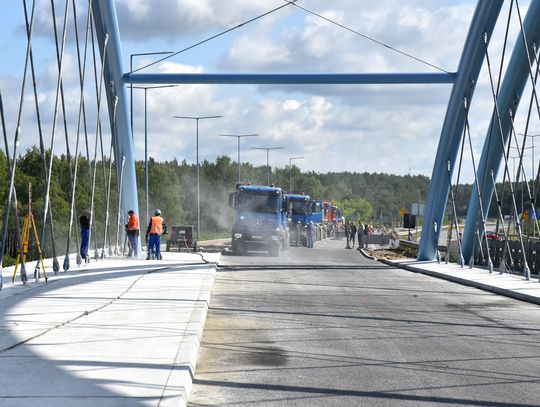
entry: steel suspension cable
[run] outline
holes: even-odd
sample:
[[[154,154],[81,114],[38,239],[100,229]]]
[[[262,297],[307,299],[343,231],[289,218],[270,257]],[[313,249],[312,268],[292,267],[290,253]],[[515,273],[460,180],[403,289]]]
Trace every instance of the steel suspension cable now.
[[[536,48],[536,44],[533,43],[532,46],[534,50],[533,57],[534,55],[534,62],[536,65],[536,71],[534,79],[532,78],[531,65],[531,56],[527,44],[527,40],[526,35],[523,24],[523,20],[520,12],[518,7],[518,18],[520,25],[520,30],[525,47],[526,54],[529,62],[529,74],[531,77],[532,88],[531,99],[531,106],[533,97],[536,104],[537,113],[540,119],[540,106],[538,101],[538,97],[536,91],[536,80],[538,76],[539,63],[538,58],[538,53]],[[538,180],[540,176],[540,162],[533,186],[533,205],[534,207],[534,202],[538,193]],[[533,206],[533,211],[536,223],[538,222],[536,212]],[[529,109],[528,119],[529,120],[531,111],[531,107]],[[528,120],[526,125],[528,126]],[[527,134],[527,131],[524,133]]]
[[[90,158],[90,153],[88,136],[88,132],[86,112],[86,104],[83,99],[83,121],[84,127],[85,147],[87,163],[87,171],[89,186],[92,186],[92,166]],[[91,27],[92,29],[91,21],[93,12],[92,11],[92,0],[88,0],[87,15],[85,39],[85,60],[88,48],[89,36],[93,42],[93,37],[91,37]],[[94,239],[94,259],[98,260],[98,246],[97,233],[93,233]],[[92,227],[97,228],[95,222],[91,222],[92,226],[90,230],[89,242],[92,234]],[[75,17],[75,29],[76,35],[78,37],[77,20]],[[76,1],[73,0],[73,6],[74,14],[76,14]],[[97,73],[95,73],[95,85],[97,88]],[[81,69],[80,62],[80,57],[78,54],[79,70]],[[95,221],[95,216],[91,215]]]
[[[60,53],[60,62],[58,68],[58,74],[56,87],[53,119],[51,137],[50,158],[47,176],[47,183],[45,199],[44,212],[41,235],[40,240],[43,241],[45,233],[46,218],[50,202],[50,191],[54,153],[55,138],[58,114],[58,108],[63,67],[63,61],[66,38],[67,23],[69,7],[68,8],[69,2],[66,0],[66,4],[64,14],[62,42]],[[36,281],[39,277],[39,272],[36,278]],[[53,20],[54,25],[57,24]]]
[[[511,0],[510,2],[507,20],[505,30],[504,40],[503,42],[501,60],[499,66],[499,70],[496,89],[496,94],[498,99],[503,75],[503,69],[506,57],[507,46],[510,29],[514,0]],[[491,122],[486,143],[490,146],[493,135],[494,128],[495,124]],[[502,195],[501,200],[504,196],[505,190],[505,181],[506,173],[504,173],[503,178],[503,184]],[[486,162],[489,162],[490,156],[490,150],[488,149],[486,157]],[[483,185],[486,185],[487,172],[484,173]],[[496,233],[498,233],[499,227],[499,220],[497,217],[496,228]],[[492,111],[491,117],[495,116],[495,105]],[[503,224],[503,230],[504,228],[504,222]]]
[[[114,125],[116,118],[116,110],[118,102],[118,97],[115,95],[114,104],[113,119],[113,123],[111,131],[111,135],[109,155],[109,172],[108,177],[107,196],[105,212],[106,210],[106,220],[104,234],[104,240],[105,240],[108,232],[109,226],[109,209],[111,190],[112,168],[113,158],[112,160],[115,133],[114,130],[115,126]],[[109,237],[109,254],[112,255],[112,251],[110,235]]]
[[[95,156],[94,161],[95,164],[94,171],[97,171],[97,146],[98,140],[100,146],[101,162],[103,185],[103,214],[104,236],[102,250],[100,258],[104,259],[106,255],[105,251],[107,240],[107,230],[105,226],[108,221],[108,214],[105,210],[107,207],[107,174],[106,176],[107,166],[105,158],[105,151],[103,143],[103,136],[101,118],[97,121],[99,126],[96,130],[96,137],[99,133],[99,140],[96,138]],[[96,95],[96,100],[97,100],[99,91],[98,86],[99,81],[98,76],[98,72],[96,63],[97,61],[95,45],[96,41],[93,25],[90,26],[91,32],[91,38],[93,61],[94,80]],[[111,238],[109,233],[109,255],[112,256],[111,242]],[[94,181],[93,185],[95,185]]]
[[[92,44],[94,60],[94,73],[96,80],[96,101],[97,105],[96,124],[96,132],[94,150],[94,166],[92,184],[91,192],[90,229],[90,234],[92,231],[92,225],[95,218],[94,213],[95,190],[97,173],[97,158],[98,142],[101,137],[101,102],[103,86],[103,82],[105,63],[104,63],[107,51],[108,40],[109,38],[107,33],[105,36],[103,49],[103,53],[101,69],[98,82],[97,77],[95,46],[94,47],[95,41],[92,30]],[[105,243],[104,242],[103,251],[105,247]]]
[[[9,148],[5,120],[3,102],[1,92],[0,93],[0,116],[2,125],[7,167],[8,174],[12,171],[10,163],[11,163],[9,155]],[[3,286],[2,268],[4,253],[6,249],[7,235],[7,227],[3,232],[2,237],[2,241],[0,241],[0,291]],[[15,218],[18,252],[23,254],[23,247],[21,238],[19,217],[18,212],[16,208],[14,212]],[[24,285],[27,280],[27,276],[24,256],[21,256],[21,279]],[[13,194],[14,207],[17,208],[17,200],[16,191],[14,188]],[[9,218],[4,217],[4,222],[8,222]]]
[[[522,36],[523,42],[525,46],[525,50],[528,62],[529,62],[529,75],[531,80],[531,84],[535,83],[534,80],[532,71],[531,67],[532,61],[536,62],[537,65],[539,63],[536,52],[532,54],[535,60],[531,60],[531,56],[528,45],[525,31],[521,14],[518,4],[518,0],[515,0],[517,7],[518,18],[520,25],[520,32]],[[538,116],[540,119],[540,104],[538,100],[538,96],[535,88],[533,85],[532,90],[536,105]]]
[[[534,180],[533,189],[533,196],[536,203],[536,198],[538,194],[540,187],[540,161],[539,159],[536,175]],[[540,69],[540,64],[536,63],[537,69],[537,76]],[[536,49],[535,51],[535,55],[537,53]]]
[[[119,182],[117,182],[118,205],[117,214],[117,220],[116,243],[116,255],[123,255],[123,248],[120,252],[119,247],[119,242],[120,224],[122,219],[121,206],[122,191],[123,177],[125,158],[126,157],[122,156],[121,164],[120,177]]]
[[[540,161],[539,161],[535,178],[534,177],[533,188],[533,197],[536,203],[536,198],[538,194],[540,187]],[[538,77],[540,73],[540,64],[537,58],[536,63],[536,67],[535,78],[539,78]],[[533,44],[534,52],[535,55],[538,55],[539,51],[536,46],[536,45]],[[529,110],[529,114],[528,118],[530,117],[530,113],[532,108],[530,106]],[[532,94],[531,96],[531,105],[532,103]],[[536,86],[536,82],[535,80],[535,84]]]
[[[503,148],[503,154],[505,171],[508,173],[510,190],[516,222],[516,226],[518,230],[519,238],[524,262],[523,273],[526,279],[530,281],[530,270],[528,266],[524,245],[520,219],[518,218],[517,205],[515,197],[515,193],[514,186],[511,180],[508,164],[508,156],[505,150]],[[498,100],[495,91],[490,59],[487,47],[487,35],[484,35],[484,42],[486,58],[492,96],[494,101],[497,120],[501,141],[501,145],[506,145],[503,134],[500,111],[498,104]]]
[[[450,172],[450,164],[448,161],[448,173],[450,178],[449,181],[451,195],[452,201],[454,218],[456,226],[456,230],[458,243],[458,248],[460,252],[460,263],[463,268],[465,263],[462,252],[461,239],[458,220],[457,216],[457,212],[455,207],[455,203],[457,199],[458,193],[458,188],[460,180],[463,161],[464,152],[465,144],[465,130],[464,128],[462,135],[461,147],[456,184],[454,189],[452,189],[451,177]],[[446,261],[448,264],[449,256],[449,251],[450,243],[452,232],[452,221],[449,228],[449,237],[447,243],[447,255]]]
[[[107,171],[108,167],[105,154],[105,150],[103,140],[103,130],[100,122],[99,136],[100,135],[99,142],[100,140],[100,151],[102,159],[102,166],[104,189],[104,230],[103,249],[101,255],[103,259],[105,256],[105,249],[107,238],[109,243],[108,248],[108,255],[112,257],[112,241],[110,231],[108,228],[109,216],[109,210],[108,212],[109,204],[109,194],[110,186],[108,186]]]
[[[517,9],[518,19],[520,26],[520,31],[525,47],[526,55],[529,62],[529,74],[531,81],[531,101],[528,114],[524,139],[522,149],[520,156],[520,165],[522,165],[522,158],[524,150],[531,113],[532,99],[534,99],[538,116],[540,119],[540,106],[536,89],[536,84],[538,76],[538,66],[539,62],[535,43],[533,46],[534,51],[532,56],[533,58],[531,61],[531,54],[529,50],[528,44],[521,14],[518,5]],[[531,202],[535,224],[538,230],[540,237],[540,229],[538,229],[538,218],[534,206],[534,199],[536,195],[532,196],[529,188],[528,191]],[[537,69],[533,75],[532,69],[532,65],[536,65]],[[516,0],[516,6],[518,4],[518,0]],[[513,131],[514,135],[515,138],[515,131]],[[529,186],[527,182],[527,188]],[[525,171],[524,176],[525,178]]]
[[[459,234],[459,224],[457,218],[457,214],[456,210],[455,201],[454,189],[451,187],[450,190],[453,217],[456,229],[457,237],[458,247],[460,258],[459,263],[462,268],[464,267],[464,260],[462,251],[461,240]],[[450,223],[449,232],[447,242],[447,249],[445,261],[447,263],[449,262],[450,246],[452,231],[452,223]],[[449,185],[451,186],[451,161],[447,161],[447,166],[449,181]],[[462,142],[462,147],[464,144]]]
[[[32,9],[30,23],[30,34],[27,41],[26,54],[19,103],[17,117],[17,122],[15,130],[12,165],[10,171],[10,180],[3,227],[2,232],[2,241],[6,243],[7,234],[7,230],[9,222],[9,213],[11,209],[12,200],[14,201],[15,209],[15,213],[17,210],[16,193],[14,184],[17,160],[17,148],[21,131],[21,121],[26,83],[27,73],[28,69],[34,23],[35,9],[35,0],[32,5]],[[0,271],[2,267],[4,255],[4,249],[0,253]],[[21,259],[22,257],[22,246],[20,246]],[[6,145],[6,153],[7,151],[7,143]],[[17,220],[17,228],[19,224]]]
[[[66,157],[68,166],[70,186],[72,191],[74,188],[74,178],[73,174],[72,163],[69,140],[69,135],[67,123],[67,117],[65,105],[65,100],[63,82],[61,77],[60,84],[60,97],[64,130],[66,149]],[[51,0],[51,11],[53,23],[53,27],[55,42],[54,40],[58,67],[60,65],[60,56],[56,23],[56,14],[54,0]],[[63,268],[66,272],[69,268],[69,257],[68,260],[64,259]],[[77,255],[76,256],[78,266],[81,264],[81,257],[78,249],[76,250]],[[77,229],[76,237],[77,247],[79,247],[79,240],[78,231]],[[66,0],[66,8],[69,9],[69,0]],[[71,236],[68,236],[68,243]]]
[[[523,155],[525,149],[526,135],[523,139],[522,149],[520,149],[516,139],[516,147],[512,146],[512,139],[508,144],[508,156],[510,156],[510,148],[517,148],[518,152],[520,156],[520,164],[518,167],[518,171],[521,166]],[[529,106],[527,114],[527,119],[525,125],[525,136],[528,132],[531,116],[532,108],[534,100],[534,95],[531,91],[531,97],[529,102]],[[514,121],[512,117],[512,132],[515,136]],[[533,86],[536,86],[536,82],[538,75],[535,75]],[[536,218],[536,210],[534,215]],[[538,69],[536,71],[538,74]],[[530,191],[529,194],[530,197]],[[509,230],[510,232],[510,227]]]
[[[498,218],[503,224],[503,231],[505,246],[504,245],[503,256],[499,265],[499,273],[502,274],[506,271],[506,253],[511,251],[509,244],[509,234],[505,231],[504,226],[504,217],[502,211],[502,207],[496,187],[496,183],[493,170],[491,170],[490,173],[493,186],[494,190],[494,194],[497,202]],[[496,232],[498,235],[498,230]],[[513,267],[513,261],[512,264]]]
[[[531,90],[531,96],[529,102],[527,118],[524,134],[524,137],[526,137],[528,133],[531,117],[532,109],[534,101],[534,95]],[[535,178],[533,178],[533,198],[536,204],[536,198],[538,194],[538,188],[540,185],[538,181],[540,174],[540,160],[538,168],[535,177],[534,173],[530,176]],[[540,74],[540,64],[535,60],[535,66],[536,66],[534,78],[534,82],[531,85],[535,87],[538,81],[538,78]],[[534,53],[536,56],[538,52],[535,45],[533,43]],[[534,161],[533,164],[534,167]]]
[[[540,236],[540,229],[537,220],[536,212],[534,207],[534,203],[532,199],[532,193],[526,180],[527,179],[523,162],[523,156],[525,149],[526,136],[523,139],[523,143],[521,149],[519,147],[515,129],[514,124],[514,115],[511,110],[509,113],[511,120],[511,136],[515,141],[519,154],[519,158],[518,171],[516,177],[516,186],[519,181],[520,175],[522,172],[525,183],[535,220],[535,228]],[[523,187],[523,180],[522,185]]]
[[[44,172],[46,175],[47,167],[46,154],[44,144],[44,140],[41,122],[41,117],[37,89],[37,85],[32,48],[30,51],[30,62],[32,78],[34,97],[37,123],[40,146],[40,154],[43,166]],[[56,254],[56,244],[53,223],[53,211],[50,207],[48,219],[49,224],[53,259],[53,270],[56,275],[60,268]],[[30,28],[27,9],[27,4],[26,0],[23,0],[23,4],[27,36],[28,40],[30,36]],[[44,182],[47,182],[46,178]]]
[[[217,38],[237,29],[247,25],[252,22],[271,14],[292,4],[298,0],[291,0],[286,3],[264,13],[239,24],[226,30],[212,36],[187,47],[179,51],[173,53],[165,57],[159,59],[139,68],[134,70],[129,73],[137,72],[159,63],[196,47]]]
[[[513,7],[513,0],[511,0],[506,25],[504,39],[503,43],[501,60],[499,66],[499,73],[497,81],[496,91],[495,91],[497,99],[498,97],[502,80],[502,76],[506,53],[510,26]],[[492,123],[489,129],[486,144],[490,145],[493,136],[494,126],[496,126]],[[482,186],[487,185],[487,171],[484,172]],[[484,44],[487,53],[487,36],[484,32]],[[486,157],[486,162],[489,162],[490,150],[488,149]],[[503,179],[503,196],[504,194],[504,190],[506,173],[505,171]],[[497,234],[499,229],[499,218],[497,218],[496,227]],[[506,247],[505,245],[503,253],[503,259],[505,262]],[[492,112],[492,117],[496,115],[495,105]],[[480,241],[480,247],[482,246],[481,243],[484,237],[482,234],[482,238]],[[483,195],[485,191],[483,189],[480,193]],[[477,237],[478,239],[478,233],[475,233]],[[487,240],[485,245],[488,245]],[[504,223],[503,228],[504,230]]]
[[[503,249],[502,261],[499,270],[500,273],[505,271],[506,265],[506,257],[508,253],[509,255],[510,263],[510,267],[513,271],[514,267],[514,260],[511,254],[511,250],[509,245],[505,245]],[[503,173],[503,186],[502,193],[503,195],[505,190],[506,184],[506,179],[507,173],[505,170]],[[510,234],[511,225],[512,221],[509,221],[507,227],[505,235],[509,238]],[[509,142],[506,148],[507,149],[506,153],[509,158],[511,145]],[[511,183],[510,174],[508,173],[509,178],[508,182]],[[503,221],[503,233],[505,230],[505,226]],[[500,198],[502,202],[504,196]]]
[[[375,39],[369,36],[351,28],[344,25],[321,14],[308,9],[296,3],[297,0],[283,0],[286,2],[308,13],[321,19],[337,26],[345,30],[355,34],[361,37],[384,47],[390,50],[421,63],[445,73],[450,73],[450,72],[434,64],[433,64],[406,52],[400,50],[381,41]]]
[[[531,79],[531,96],[524,135],[521,157],[524,151],[532,109],[533,100],[535,104],[538,117],[540,118],[540,106],[536,89],[536,85],[538,78],[539,68],[538,53],[536,48],[536,44],[532,44],[533,49],[534,51],[532,55],[534,59],[531,63],[531,54],[527,45],[527,40],[522,18],[518,8],[518,14],[520,26],[520,31],[525,47],[526,54],[529,62],[529,75]],[[538,190],[535,186],[540,175],[540,162],[539,164],[539,168],[533,184],[533,190],[532,195],[530,190],[528,190],[533,213],[535,224],[538,228],[538,217],[536,213],[535,207],[534,207]],[[533,74],[531,65],[536,66],[535,73]],[[538,229],[539,237],[540,235],[540,229]],[[522,161],[522,157],[520,159],[520,164]]]
[[[478,238],[479,242],[479,246],[483,261],[485,260],[482,243],[484,239],[486,231],[485,213],[482,201],[482,194],[479,185],[478,175],[477,168],[475,160],[471,134],[470,133],[470,129],[468,117],[469,106],[469,102],[467,98],[464,98],[463,101],[466,112],[465,119],[465,131],[468,138],[469,146],[470,150],[474,176],[475,184],[477,193],[477,197],[479,201],[479,209],[481,217],[482,227],[481,233],[477,233]],[[490,254],[489,246],[486,241],[487,261],[490,274],[493,270],[493,265]],[[474,256],[474,249],[473,252],[471,256]]]
[[[80,134],[83,117],[84,105],[84,91],[86,67],[87,45],[88,45],[86,41],[85,45],[82,66],[81,66],[79,37],[78,36],[77,17],[75,3],[73,0],[73,16],[75,23],[75,41],[76,45],[79,74],[80,95],[77,130],[76,136],[75,155],[73,178],[73,184],[71,193],[70,216],[64,264],[64,269],[65,271],[69,270],[69,252],[73,221],[75,210],[75,201],[77,182],[78,171],[79,153]],[[88,262],[88,254],[83,261]],[[86,35],[86,40],[88,39],[88,35]],[[86,123],[84,125],[86,128]]]
[[[510,3],[504,39],[503,50],[501,60],[499,67],[499,71],[494,99],[498,100],[502,77],[502,72],[505,60],[509,32],[513,7],[513,0]],[[511,252],[509,242],[506,243],[503,249],[502,261],[500,263],[499,268],[499,272],[505,271],[506,263],[506,254]],[[502,196],[499,200],[497,191],[495,191],[496,201],[498,208],[501,204],[505,193],[506,179],[507,172],[503,171]],[[500,117],[497,109],[497,105],[495,102],[492,112],[492,117],[497,116],[497,123],[500,130]],[[492,122],[490,128],[487,144],[491,144],[493,134],[495,127],[495,123]],[[510,234],[510,222],[509,222],[507,231],[505,233],[504,224],[504,216],[502,219],[503,229],[503,233],[507,241]],[[486,55],[487,53],[487,37],[484,33],[484,44]],[[497,216],[496,229],[497,234],[499,230],[499,223],[502,220]],[[510,263],[512,269],[514,265],[512,256],[510,254]],[[487,170],[484,174],[484,185],[486,185]],[[486,161],[489,161],[490,150],[488,149]],[[508,144],[508,150],[506,156],[509,157],[510,148],[510,144]],[[491,66],[490,61],[488,56],[488,66]],[[509,178],[509,182],[511,182],[510,175],[508,171]],[[496,183],[493,188],[496,190]]]
[[[106,176],[103,143],[101,116],[99,116],[96,121],[97,122],[96,135],[94,149],[94,168],[92,171],[92,178],[90,183],[92,192],[91,202],[94,201],[97,173],[97,163],[98,141],[101,147],[101,165],[103,172],[103,210],[106,205],[106,198],[105,193],[107,189],[106,184]],[[94,28],[92,24],[90,24],[90,34],[92,51],[93,71],[94,77],[95,97],[97,102],[99,95],[99,91],[100,77],[98,73],[96,50],[95,44],[97,40],[94,32]],[[103,244],[101,256],[98,256],[97,229],[94,234],[94,240],[96,241],[95,254],[95,258],[101,257],[103,260],[105,257],[105,249],[106,243],[104,240]],[[95,211],[91,211],[91,219],[92,225],[97,224],[96,219]],[[105,212],[104,211],[103,225],[105,225]],[[93,227],[90,227],[90,233],[92,234]],[[106,45],[104,48],[104,52],[106,55]],[[91,6],[93,0],[89,0]],[[93,13],[91,7],[89,12]],[[108,42],[108,37],[105,38]]]

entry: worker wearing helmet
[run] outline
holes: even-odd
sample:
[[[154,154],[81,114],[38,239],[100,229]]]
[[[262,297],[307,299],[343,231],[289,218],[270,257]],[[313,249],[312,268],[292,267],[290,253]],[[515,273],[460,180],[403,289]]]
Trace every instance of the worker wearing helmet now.
[[[160,236],[167,233],[167,227],[164,220],[161,216],[161,212],[159,209],[155,209],[155,215],[150,220],[147,231],[146,235],[146,239],[148,244],[148,253],[147,260],[151,259],[155,249],[155,257],[158,261],[162,259],[160,247],[161,245]]]

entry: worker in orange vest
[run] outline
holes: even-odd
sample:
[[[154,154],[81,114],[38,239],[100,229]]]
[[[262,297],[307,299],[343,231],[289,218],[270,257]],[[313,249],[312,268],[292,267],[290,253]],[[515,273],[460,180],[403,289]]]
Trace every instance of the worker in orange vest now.
[[[139,221],[138,217],[135,214],[133,210],[129,210],[128,213],[129,217],[128,222],[126,225],[126,231],[128,239],[128,249],[129,247],[128,257],[139,257],[139,236],[140,232]]]
[[[148,253],[147,260],[151,259],[154,249],[155,251],[155,257],[158,261],[162,259],[160,247],[161,243],[160,236],[167,233],[167,227],[164,220],[161,216],[161,212],[159,209],[155,209],[155,215],[150,220],[146,234],[146,240],[148,244]]]

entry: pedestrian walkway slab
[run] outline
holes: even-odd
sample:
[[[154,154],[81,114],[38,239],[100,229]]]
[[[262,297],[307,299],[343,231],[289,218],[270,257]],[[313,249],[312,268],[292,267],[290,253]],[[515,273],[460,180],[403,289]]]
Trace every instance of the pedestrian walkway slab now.
[[[490,273],[487,269],[475,267],[469,268],[468,266],[462,267],[454,263],[445,264],[435,261],[421,262],[409,259],[402,259],[400,260],[380,260],[386,264],[406,269],[410,271],[417,272],[474,287],[531,303],[540,304],[540,284],[537,276],[527,281],[523,276],[495,271]]]
[[[65,273],[51,274],[47,283],[30,281],[25,285],[5,282],[0,298],[0,406],[27,406],[31,405],[54,406],[181,406],[187,404],[219,254],[167,253],[165,261],[150,261],[113,258],[92,263]]]

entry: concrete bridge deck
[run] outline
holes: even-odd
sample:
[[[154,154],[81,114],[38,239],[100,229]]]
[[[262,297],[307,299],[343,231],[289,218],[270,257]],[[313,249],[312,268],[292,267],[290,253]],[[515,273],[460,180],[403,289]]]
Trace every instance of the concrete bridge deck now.
[[[159,261],[129,260],[114,258],[92,263],[84,267],[49,277],[48,283],[30,281],[27,285],[7,283],[0,293],[0,380],[2,387],[0,398],[0,406],[103,406],[184,405],[188,395],[213,283],[218,254],[200,255],[183,253],[167,253],[167,260]]]

